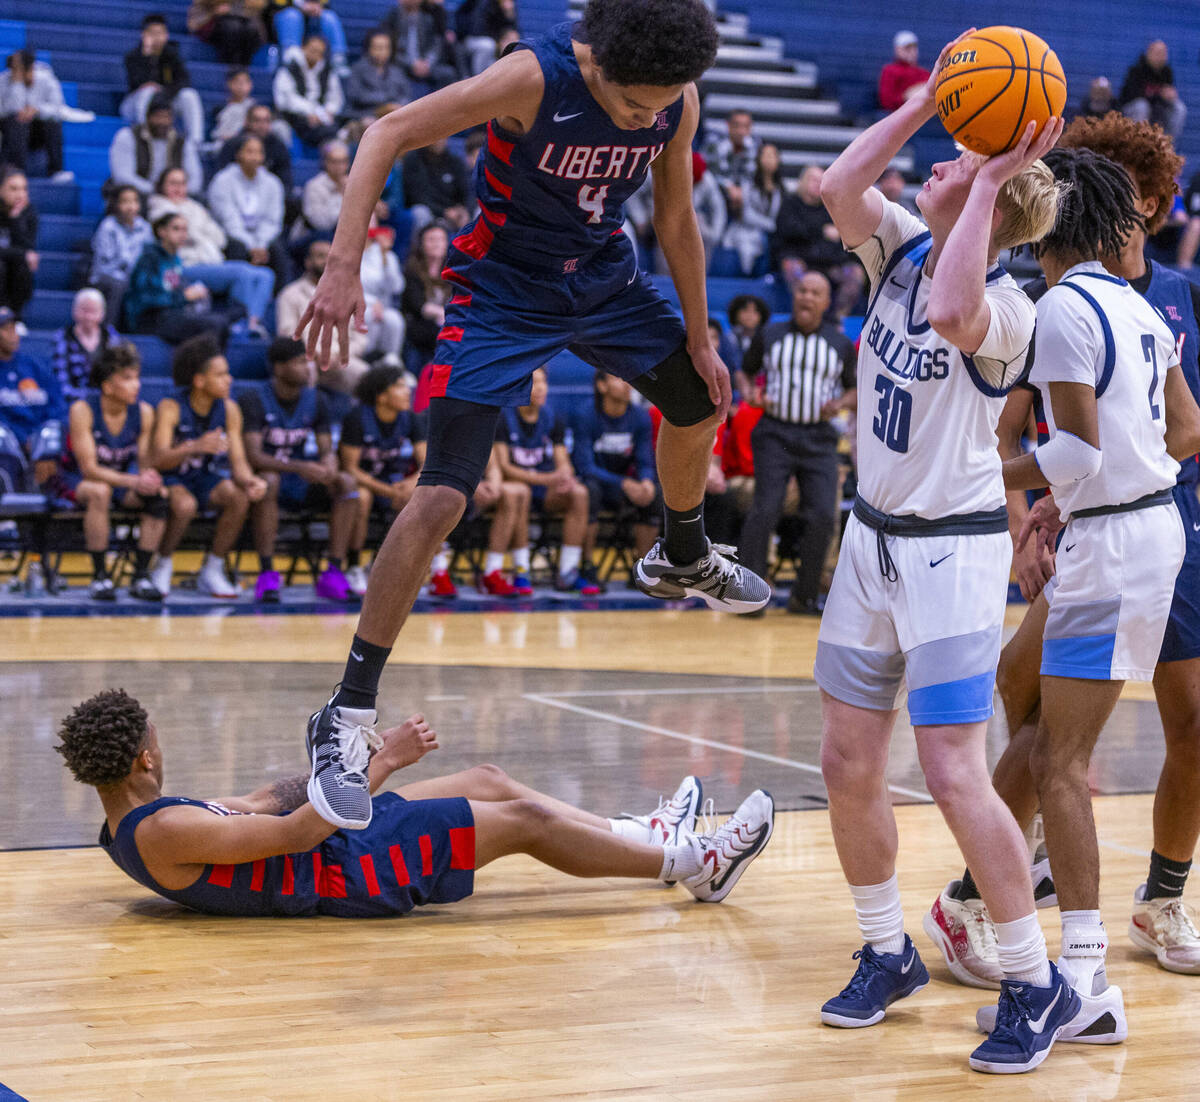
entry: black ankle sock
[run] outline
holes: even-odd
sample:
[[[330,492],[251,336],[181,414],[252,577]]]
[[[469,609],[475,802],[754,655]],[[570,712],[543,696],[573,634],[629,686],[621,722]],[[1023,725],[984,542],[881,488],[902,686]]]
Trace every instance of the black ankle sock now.
[[[135,577],[145,577],[148,573],[153,552],[140,549],[137,549],[135,553]]]
[[[690,564],[703,557],[708,550],[703,518],[704,508],[702,501],[696,508],[683,511],[677,511],[664,507],[665,519],[665,534],[664,547],[667,557],[673,564],[680,565]]]
[[[259,554],[260,568],[260,572],[264,573],[274,571],[273,554]]]
[[[980,892],[969,869],[964,869],[959,888],[952,894],[954,898],[961,902],[972,900],[981,899]]]
[[[343,566],[342,559],[329,556],[326,557],[327,569],[341,571]]]
[[[347,552],[346,560],[348,566],[351,568],[358,567],[360,563],[361,551],[352,549]]]
[[[1163,898],[1177,898],[1182,896],[1192,861],[1182,862],[1167,859],[1152,848],[1147,884],[1146,897],[1150,899]]]
[[[107,576],[106,561],[106,552],[102,551],[89,552],[92,560],[93,571],[95,579],[99,580]]]
[[[391,647],[381,647],[364,641],[356,634],[350,649],[341,686],[334,698],[335,705],[353,708],[373,708],[376,700],[379,679],[391,651]]]

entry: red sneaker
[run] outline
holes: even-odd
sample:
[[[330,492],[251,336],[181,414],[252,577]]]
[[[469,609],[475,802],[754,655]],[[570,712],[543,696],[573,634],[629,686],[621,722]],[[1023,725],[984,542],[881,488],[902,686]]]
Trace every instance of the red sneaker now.
[[[496,570],[483,576],[481,581],[483,590],[489,595],[509,598],[519,596],[518,591],[509,581],[500,570]]]
[[[432,596],[444,598],[457,598],[457,587],[448,571],[442,571],[433,574],[431,578],[430,592]]]

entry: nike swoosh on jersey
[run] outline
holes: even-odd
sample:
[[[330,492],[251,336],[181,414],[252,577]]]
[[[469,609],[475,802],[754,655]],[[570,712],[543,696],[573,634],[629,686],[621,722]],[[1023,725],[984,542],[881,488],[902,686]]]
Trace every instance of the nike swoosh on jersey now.
[[[556,111],[553,117],[554,123],[559,123],[571,120],[583,114],[582,110],[573,114],[562,115]]]
[[[1200,532],[1200,523],[1193,523],[1192,527],[1194,531]]]
[[[1030,1019],[1029,1024],[1030,1031],[1039,1035],[1043,1032],[1047,1019],[1062,993],[1062,988],[1060,986],[1051,1002],[1037,1019]]]
[[[1068,552],[1073,549],[1077,545],[1075,543],[1064,546],[1064,552]]]

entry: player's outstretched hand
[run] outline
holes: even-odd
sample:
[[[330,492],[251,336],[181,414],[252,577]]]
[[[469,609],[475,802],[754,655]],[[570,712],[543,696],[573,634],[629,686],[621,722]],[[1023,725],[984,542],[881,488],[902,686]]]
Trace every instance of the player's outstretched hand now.
[[[383,746],[378,752],[391,771],[416,763],[427,753],[439,747],[437,734],[427,723],[424,716],[418,713],[410,717],[400,726],[381,732]]]
[[[316,292],[298,323],[293,336],[297,340],[302,339],[307,326],[306,355],[324,371],[331,367],[333,334],[337,332],[339,343],[339,360],[342,367],[348,366],[350,354],[349,330],[352,323],[359,332],[366,332],[366,305],[357,267],[350,269],[339,268],[330,263],[319,280]]]
[[[1023,551],[1031,535],[1036,531],[1037,535],[1037,549],[1041,550],[1052,551],[1055,537],[1064,526],[1057,506],[1054,502],[1052,495],[1046,495],[1038,500],[1029,511],[1022,524],[1015,546],[1017,552]]]
[[[1016,146],[1007,152],[987,158],[979,171],[979,178],[988,179],[998,186],[1018,175],[1055,146],[1063,131],[1065,121],[1060,117],[1051,116],[1038,133],[1036,119],[1028,124]]]

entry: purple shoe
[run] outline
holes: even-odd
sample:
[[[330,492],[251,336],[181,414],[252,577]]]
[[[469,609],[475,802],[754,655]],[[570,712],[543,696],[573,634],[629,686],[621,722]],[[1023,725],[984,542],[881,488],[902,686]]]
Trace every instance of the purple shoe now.
[[[260,603],[280,603],[281,575],[276,571],[272,570],[260,573],[255,586],[255,602]]]
[[[348,579],[340,569],[333,567],[328,567],[318,578],[315,584],[315,590],[317,595],[323,598],[339,602],[345,602],[351,599],[351,592]]]

